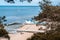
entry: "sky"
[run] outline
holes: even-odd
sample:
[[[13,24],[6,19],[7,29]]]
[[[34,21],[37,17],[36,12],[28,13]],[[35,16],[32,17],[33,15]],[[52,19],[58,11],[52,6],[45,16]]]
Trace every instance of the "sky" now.
[[[13,0],[16,2],[11,4],[12,3],[8,3],[3,0],[0,0],[0,6],[3,5],[15,5],[22,6],[20,5],[25,6],[38,6],[40,4],[38,2],[42,0],[33,0],[31,1],[33,2],[29,3],[26,1],[22,2],[24,3],[20,2],[18,1],[20,0]],[[60,1],[58,0],[50,0],[54,3],[52,4],[58,4]]]

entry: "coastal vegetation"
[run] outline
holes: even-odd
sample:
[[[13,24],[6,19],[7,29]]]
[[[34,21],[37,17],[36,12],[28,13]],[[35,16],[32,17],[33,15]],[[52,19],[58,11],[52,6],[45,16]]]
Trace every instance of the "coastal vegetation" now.
[[[5,16],[1,17],[0,18],[0,37],[7,38],[9,39],[7,40],[10,40],[10,38],[7,31],[4,29],[4,23],[3,22],[7,21],[5,18]]]
[[[43,0],[43,2],[39,2],[40,3],[40,7],[42,9],[42,12],[40,12],[40,14],[37,16],[34,17],[35,20],[37,21],[42,22],[42,21],[45,21],[51,24],[47,24],[48,26],[51,27],[51,30],[47,31],[45,33],[35,33],[31,38],[28,38],[27,40],[60,40],[60,6],[54,6],[51,4],[50,0]],[[50,22],[51,22],[51,23]]]

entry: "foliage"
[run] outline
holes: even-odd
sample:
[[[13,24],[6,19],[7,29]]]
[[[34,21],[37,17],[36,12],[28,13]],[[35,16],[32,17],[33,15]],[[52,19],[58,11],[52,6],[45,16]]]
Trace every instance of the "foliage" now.
[[[6,1],[8,3],[15,3],[15,0],[3,0]],[[21,2],[27,1],[25,0],[18,0]],[[32,0],[26,0],[30,3]]]
[[[28,0],[29,4],[32,0]]]
[[[3,0],[9,3],[15,3],[14,0]]]
[[[42,33],[39,33],[35,34],[30,38],[26,39],[29,40],[60,40],[60,32],[54,33],[51,32],[46,34]]]
[[[8,20],[4,19],[7,17],[4,16],[2,17],[0,17],[0,24],[4,24],[2,23]]]
[[[39,15],[34,17],[35,20],[39,20],[44,19],[42,20],[46,19],[44,20],[50,19],[50,21],[60,21],[60,6],[52,6],[51,2],[49,1],[43,0],[43,2],[40,2],[40,7],[42,8],[42,12],[39,13]]]
[[[52,3],[50,1],[44,0],[43,0],[43,4],[41,1],[40,6],[42,10],[42,13],[41,11],[39,15],[34,17],[34,19],[41,22],[44,21],[49,22],[47,23],[52,22],[50,24],[46,24],[49,26],[47,27],[51,27],[51,30],[49,31],[44,32],[46,33],[37,33],[32,36],[33,37],[26,39],[29,40],[60,40],[60,6],[54,6],[48,3]]]
[[[41,5],[39,5],[42,10],[45,10],[47,6],[51,5],[51,1],[49,0],[41,0],[43,1],[38,3]]]
[[[10,40],[10,38],[7,31],[4,29],[4,24],[2,23],[6,21],[5,17],[6,18],[5,16],[2,17],[0,17],[0,37],[4,37],[9,39],[7,40]]]

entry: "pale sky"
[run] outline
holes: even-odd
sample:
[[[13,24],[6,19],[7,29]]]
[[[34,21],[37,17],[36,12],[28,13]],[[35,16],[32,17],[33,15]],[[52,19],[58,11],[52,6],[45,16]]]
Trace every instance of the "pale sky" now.
[[[18,1],[20,0],[13,0],[16,2],[11,4],[4,1],[5,0],[0,0],[0,6],[3,5],[15,5],[22,6],[20,5],[25,6],[38,6],[40,4],[38,2],[42,0],[33,0],[31,1],[33,2],[29,3],[26,1],[22,2],[24,3],[20,2]],[[55,4],[58,4],[56,3],[60,2],[60,0],[50,0]]]

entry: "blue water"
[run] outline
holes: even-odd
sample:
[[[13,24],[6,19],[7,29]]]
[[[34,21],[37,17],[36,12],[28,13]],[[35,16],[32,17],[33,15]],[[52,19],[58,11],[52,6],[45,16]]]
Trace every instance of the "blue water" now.
[[[23,22],[27,19],[33,18],[35,16],[39,14],[40,8],[37,6],[0,6],[0,16],[6,16],[7,22],[6,23],[19,22]]]

